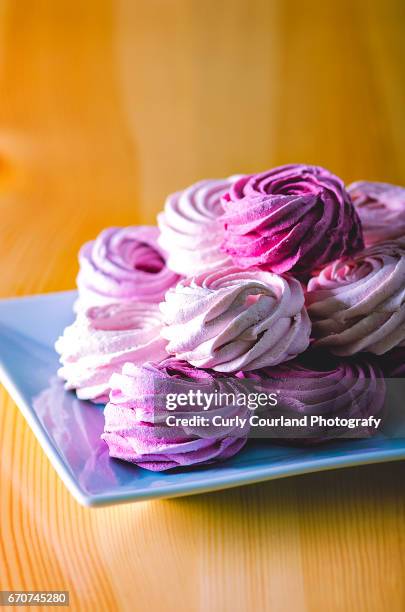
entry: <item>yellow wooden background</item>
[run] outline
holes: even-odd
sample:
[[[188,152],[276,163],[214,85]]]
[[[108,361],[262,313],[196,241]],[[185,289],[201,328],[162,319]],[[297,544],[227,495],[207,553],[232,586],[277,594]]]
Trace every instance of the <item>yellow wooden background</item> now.
[[[153,223],[165,195],[198,179],[259,170],[281,163],[296,161],[324,164],[347,180],[365,178],[405,183],[405,6],[403,0],[82,0],[0,0],[0,294],[6,296],[68,289],[74,284],[78,246],[107,224]],[[2,389],[0,396],[0,580],[2,589],[69,589],[74,610],[154,612],[231,611],[403,611],[405,607],[405,520],[404,463],[394,463],[305,476],[208,495],[93,510],[80,507],[64,488],[13,402]]]

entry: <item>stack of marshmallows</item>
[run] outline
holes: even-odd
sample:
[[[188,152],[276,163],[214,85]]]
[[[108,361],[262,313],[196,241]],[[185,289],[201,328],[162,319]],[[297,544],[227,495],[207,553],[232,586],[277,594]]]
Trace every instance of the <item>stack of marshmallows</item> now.
[[[227,459],[242,449],[247,437],[230,429],[205,433],[166,425],[164,419],[156,419],[153,398],[175,388],[177,392],[200,388],[233,389],[244,378],[287,389],[289,380],[302,381],[291,403],[297,412],[328,410],[328,399],[339,397],[339,410],[346,415],[352,410],[354,393],[382,376],[385,360],[375,356],[387,355],[392,372],[404,361],[405,347],[405,188],[382,183],[358,182],[346,187],[341,179],[319,166],[287,165],[258,174],[214,180],[204,180],[169,196],[155,226],[113,227],[105,230],[93,241],[86,243],[79,252],[78,299],[75,305],[76,320],[55,343],[63,365],[59,371],[67,389],[74,389],[79,398],[106,404],[104,437],[111,455],[154,471]],[[378,411],[382,394],[369,394],[364,410]],[[182,414],[196,413],[198,406],[182,406]]]

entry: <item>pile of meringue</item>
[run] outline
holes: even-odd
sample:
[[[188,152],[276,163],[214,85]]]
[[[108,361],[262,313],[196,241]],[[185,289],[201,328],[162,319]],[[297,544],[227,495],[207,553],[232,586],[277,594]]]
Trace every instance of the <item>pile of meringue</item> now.
[[[245,380],[258,381],[264,386],[281,388],[290,413],[375,413],[382,409],[383,397],[376,382],[384,375],[393,375],[404,363],[405,345],[405,188],[382,183],[358,182],[346,187],[342,180],[322,167],[291,164],[253,175],[201,181],[168,197],[155,226],[112,227],[81,248],[79,255],[78,298],[75,304],[76,320],[55,343],[62,365],[59,371],[67,390],[74,389],[78,398],[106,404],[104,437],[111,455],[154,471],[227,459],[243,448],[247,437],[230,429],[217,432],[167,426],[155,409],[155,399],[174,389],[186,392],[192,388],[235,389]],[[196,413],[196,406],[183,406],[182,414]]]

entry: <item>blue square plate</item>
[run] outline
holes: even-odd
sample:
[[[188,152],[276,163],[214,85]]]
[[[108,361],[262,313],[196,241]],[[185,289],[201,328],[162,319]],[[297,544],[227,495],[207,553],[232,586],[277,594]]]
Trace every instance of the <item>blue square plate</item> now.
[[[57,379],[58,357],[53,348],[56,339],[67,325],[73,321],[72,305],[77,295],[73,291],[14,299],[0,300],[0,379],[23,413],[56,470],[74,497],[84,505],[95,506],[204,492],[298,474],[347,466],[405,458],[405,416],[372,439],[333,442],[317,448],[296,448],[254,439],[234,458],[218,465],[167,473],[154,473],[109,457],[106,444],[99,438],[103,428],[102,407],[78,400],[73,393],[64,391],[62,382]]]

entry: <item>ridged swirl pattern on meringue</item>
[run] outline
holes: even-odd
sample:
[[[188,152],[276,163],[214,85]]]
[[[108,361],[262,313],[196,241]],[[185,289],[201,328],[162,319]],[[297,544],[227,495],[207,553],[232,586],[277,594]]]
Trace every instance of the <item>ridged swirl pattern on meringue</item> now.
[[[403,345],[405,340],[405,252],[398,243],[388,242],[368,248],[352,257],[339,260],[325,267],[318,275],[309,281],[306,299],[308,311],[313,323],[313,333],[318,346],[328,347],[336,355],[351,355],[361,351],[366,351],[380,355],[397,346]]]
[[[215,415],[232,418],[237,415],[246,416],[247,410],[230,405],[219,405],[204,411],[199,406],[188,404],[171,413],[165,408],[165,399],[170,393],[179,394],[200,391],[204,393],[238,393],[238,381],[231,377],[221,378],[215,372],[199,370],[184,362],[170,358],[159,365],[148,363],[141,367],[137,367],[132,364],[125,364],[121,373],[113,376],[111,380],[112,389],[109,402],[105,409],[105,425],[103,439],[108,443],[110,456],[135,463],[139,466],[154,471],[161,471],[176,467],[210,463],[226,459],[234,455],[245,445],[248,432],[232,425],[216,426],[211,422]],[[211,419],[208,427],[190,424],[169,426],[165,420],[171,414],[179,418],[189,418],[195,415],[202,415],[207,419]]]
[[[261,390],[274,392],[277,388],[278,400],[277,406],[270,409],[261,409],[261,416],[295,418],[317,416],[321,416],[327,419],[338,417],[345,419],[366,419],[371,416],[382,417],[385,399],[385,385],[383,373],[376,359],[363,356],[344,360],[323,351],[309,351],[295,360],[271,368],[265,368],[246,375],[258,381]],[[367,437],[377,432],[374,428],[362,427],[354,427],[354,429],[312,426],[308,422],[308,427],[286,428],[273,429],[271,433],[274,437],[287,438],[298,442],[317,443],[337,437]]]
[[[241,270],[235,267],[228,267],[199,275],[181,281],[166,294],[166,300],[160,305],[166,324],[161,333],[168,341],[167,351],[197,367],[210,368],[222,372],[234,372],[240,370],[251,370],[280,363],[293,358],[308,347],[311,326],[304,304],[304,295],[300,283],[292,277],[285,277],[261,270]]]
[[[386,241],[400,238],[405,244],[405,188],[390,184],[378,182],[359,181],[349,185],[347,189],[355,206],[362,223],[364,238],[367,247],[376,244]]]
[[[280,273],[292,270],[295,275],[306,277],[312,269],[363,247],[361,225],[353,205],[341,179],[321,167],[302,165],[288,165],[239,179],[222,199],[225,212],[222,220],[225,225],[224,251],[231,256],[235,264],[243,267],[258,266]]]
[[[166,341],[161,337],[162,319],[158,305],[146,303],[130,302],[121,302],[93,308],[78,313],[75,322],[66,329],[55,345],[56,350],[60,355],[61,367],[57,374],[66,381],[65,389],[76,389],[77,396],[81,399],[89,399],[100,402],[107,402],[110,389],[109,382],[112,373],[120,372],[125,361],[140,364],[149,360],[160,361],[167,358]]]
[[[167,264],[169,268],[182,275],[189,276],[203,272],[207,269],[232,263],[230,257],[220,250],[224,235],[223,225],[217,221],[223,213],[221,198],[241,176],[232,176],[228,178],[218,180],[210,179],[200,181],[179,192],[169,195],[165,203],[164,211],[158,215],[158,224],[161,232],[158,243],[168,252]]]
[[[168,269],[165,262],[166,254],[158,244],[159,231],[157,227],[151,226],[131,226],[129,227],[113,227],[103,230],[95,240],[85,243],[79,253],[80,270],[77,279],[77,284],[79,292],[79,299],[76,309],[91,307],[122,300],[129,301],[135,300],[145,302],[158,303],[163,299],[166,291],[178,281],[178,275]]]

